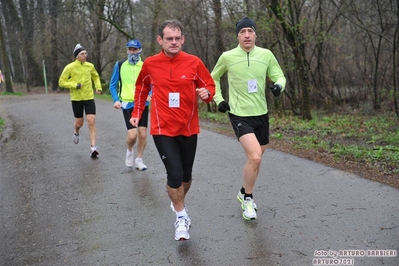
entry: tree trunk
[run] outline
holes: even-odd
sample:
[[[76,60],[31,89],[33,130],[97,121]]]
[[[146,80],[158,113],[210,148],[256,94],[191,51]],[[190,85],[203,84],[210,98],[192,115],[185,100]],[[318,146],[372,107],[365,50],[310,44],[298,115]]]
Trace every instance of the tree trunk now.
[[[57,12],[58,5],[58,1],[50,1],[50,5],[49,7],[50,11],[50,15],[51,25],[50,24],[51,38],[50,42],[51,44],[51,63],[50,61],[52,75],[51,76],[51,84],[52,82],[51,89],[53,91],[57,91],[58,89],[58,81],[60,73],[59,74],[58,58],[57,37],[57,32],[58,10]]]
[[[399,61],[399,53],[398,49],[399,43],[399,1],[397,1],[396,18],[397,16],[397,25],[394,36],[393,47],[393,95],[393,99],[396,116],[399,118],[399,111],[398,98],[399,96],[397,90],[398,90],[399,80],[399,76],[397,72],[398,71]]]
[[[298,25],[289,26],[281,11],[280,1],[276,0],[272,0],[270,6],[271,10],[277,18],[282,28],[286,38],[289,44],[293,50],[293,54],[295,61],[296,68],[298,72],[300,83],[300,89],[302,93],[301,106],[302,118],[305,120],[311,120],[312,118],[310,110],[310,106],[309,89],[310,85],[308,76],[309,72],[309,67],[305,55],[305,48],[303,36],[298,27]],[[289,3],[292,1],[288,1]]]
[[[6,92],[14,93],[13,89],[11,79],[11,75],[10,75],[8,58],[6,50],[6,45],[4,39],[3,33],[2,18],[0,18],[0,36],[1,54],[3,70],[3,74],[5,81]]]
[[[17,10],[16,6],[14,5],[14,1],[1,0],[2,11],[4,19],[4,26],[3,30],[4,44],[6,48],[7,53],[9,68],[9,75],[15,83],[22,82],[24,81],[24,71],[22,59],[19,55],[21,44],[21,39],[24,39],[21,35],[22,27]]]
[[[151,26],[151,35],[150,54],[155,54],[158,48],[157,44],[156,43],[156,39],[158,35],[158,27],[160,15],[162,11],[162,0],[154,0],[154,9]]]
[[[35,61],[33,54],[33,47],[30,42],[33,40],[35,32],[34,25],[35,27],[33,16],[33,1],[30,2],[30,7],[28,10],[28,4],[26,0],[20,0],[20,8],[22,16],[22,20],[24,27],[25,36],[25,40],[22,45],[23,49],[22,53],[26,60],[26,80],[27,90],[30,91],[30,86],[38,86],[43,85],[43,77],[40,65]]]
[[[103,29],[102,25],[103,21],[102,22],[101,17],[104,11],[104,1],[106,0],[100,0],[96,7],[95,5],[96,11],[96,13],[100,15],[93,18],[94,28],[93,35],[94,33],[93,59],[93,63],[97,71],[100,76],[100,78],[102,73],[101,54],[101,45],[103,41],[102,38]]]
[[[219,36],[215,39],[215,46],[214,59],[215,65],[217,61],[219,56],[225,51],[225,47],[222,36],[223,36],[223,25],[222,16],[223,18],[221,1],[219,0],[213,0],[213,9],[215,16],[215,36]],[[226,88],[228,87],[227,82],[228,84],[226,75],[223,75],[220,80],[220,84],[221,88]],[[225,100],[228,101],[229,97],[229,95],[228,90],[222,90],[222,95]]]

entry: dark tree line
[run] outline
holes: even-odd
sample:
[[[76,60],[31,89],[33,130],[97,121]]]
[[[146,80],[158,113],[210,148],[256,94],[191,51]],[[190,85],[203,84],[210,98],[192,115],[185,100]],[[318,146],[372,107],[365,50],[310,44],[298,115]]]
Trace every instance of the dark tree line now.
[[[257,22],[258,45],[272,50],[280,62],[287,78],[287,89],[279,99],[268,97],[274,109],[282,111],[286,110],[305,119],[312,119],[311,112],[314,108],[334,112],[359,110],[369,112],[395,112],[399,118],[398,85],[399,0],[389,0],[332,0],[228,0],[150,0],[132,1],[110,0],[0,0],[0,23],[1,67],[6,79],[5,90],[12,92],[12,84],[23,83],[29,92],[31,87],[44,85],[42,62],[46,64],[47,76],[52,91],[58,90],[58,78],[63,67],[74,59],[72,53],[74,47],[78,42],[89,50],[89,58],[100,74],[106,88],[114,65],[117,60],[126,56],[125,44],[128,39],[137,38],[143,43],[143,58],[158,52],[160,47],[156,44],[157,26],[165,19],[176,18],[185,25],[186,42],[183,48],[188,52],[198,55],[211,71],[221,53],[236,46],[235,23],[247,14]]]

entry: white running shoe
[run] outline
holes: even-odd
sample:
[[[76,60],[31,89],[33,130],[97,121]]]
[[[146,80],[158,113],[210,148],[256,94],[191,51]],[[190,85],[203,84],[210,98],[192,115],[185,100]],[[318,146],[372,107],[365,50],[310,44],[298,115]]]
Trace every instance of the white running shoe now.
[[[147,170],[147,167],[143,162],[142,158],[136,158],[135,161],[135,165],[136,169],[140,170],[141,171]]]
[[[73,142],[76,144],[80,143],[79,142],[79,134],[75,133],[73,133]]]
[[[91,150],[90,154],[92,158],[96,158],[99,153],[98,152],[96,149],[96,146],[91,146]]]
[[[186,240],[190,239],[190,236],[188,232],[189,228],[189,226],[186,218],[182,217],[178,217],[176,221],[174,225],[175,225],[175,240],[178,241],[182,240]]]
[[[253,199],[248,197],[245,200],[244,198],[244,194],[242,194],[239,190],[237,197],[237,198],[241,204],[241,208],[243,209],[243,218],[247,220],[252,220],[257,219],[257,206]]]
[[[237,197],[237,198],[241,204],[244,202],[244,194],[242,194],[239,190]],[[254,205],[254,209],[257,210],[257,206],[255,202],[253,203]]]
[[[256,204],[255,204],[253,199],[248,197],[242,202],[241,206],[244,211],[243,212],[243,218],[247,220],[253,220],[257,219],[257,213]]]
[[[188,226],[191,227],[191,220],[187,212],[187,208],[185,206],[185,208],[187,215],[186,217],[185,217],[188,223]],[[176,213],[176,211],[174,207],[173,202],[171,202],[170,206],[173,212]]]
[[[134,152],[133,149],[131,153],[128,149],[126,152],[125,165],[130,168],[133,167],[134,156]]]

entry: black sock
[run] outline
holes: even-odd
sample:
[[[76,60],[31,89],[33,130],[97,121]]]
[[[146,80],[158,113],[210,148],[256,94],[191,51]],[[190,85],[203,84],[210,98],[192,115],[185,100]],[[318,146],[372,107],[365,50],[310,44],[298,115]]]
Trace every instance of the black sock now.
[[[243,194],[244,195],[244,199],[248,198],[246,197],[253,198],[252,192],[251,194],[247,194],[245,191],[245,189],[243,186],[240,191],[242,195]]]
[[[252,198],[253,198],[252,192],[251,194],[246,194],[245,192],[244,197],[244,199],[249,198],[247,197]]]

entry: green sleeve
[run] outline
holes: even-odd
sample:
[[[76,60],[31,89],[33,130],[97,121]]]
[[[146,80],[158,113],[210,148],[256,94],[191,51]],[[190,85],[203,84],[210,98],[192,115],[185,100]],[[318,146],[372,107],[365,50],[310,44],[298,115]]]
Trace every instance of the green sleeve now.
[[[282,70],[277,60],[273,54],[271,54],[271,58],[269,62],[268,74],[267,74],[270,79],[276,84],[278,84],[282,86],[282,92],[285,88],[286,83],[286,79]]]

